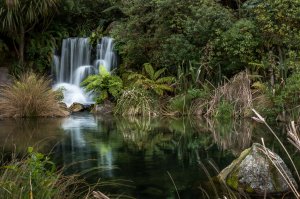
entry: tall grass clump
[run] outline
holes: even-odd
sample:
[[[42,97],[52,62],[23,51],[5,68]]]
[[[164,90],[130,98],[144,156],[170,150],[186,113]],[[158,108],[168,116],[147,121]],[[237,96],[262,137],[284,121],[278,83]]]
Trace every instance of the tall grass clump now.
[[[231,79],[223,85],[216,88],[211,96],[208,100],[202,101],[202,100],[195,104],[194,112],[202,113],[207,116],[212,117],[216,116],[221,117],[220,113],[229,108],[233,111],[230,113],[232,117],[242,117],[246,116],[250,114],[253,102],[252,95],[251,87],[251,83],[249,75],[245,72],[241,72],[236,75]]]
[[[133,87],[123,91],[121,96],[120,97],[117,102],[114,112],[116,115],[129,116],[152,116],[157,115],[157,111],[154,105],[155,101],[150,95],[148,91],[141,88]]]
[[[58,93],[52,90],[50,86],[51,81],[45,77],[36,74],[32,72],[28,72],[21,75],[19,79],[15,78],[11,84],[6,84],[0,88],[0,117],[28,117],[39,116],[44,117],[51,116],[65,116],[67,113],[61,109],[58,103]]]

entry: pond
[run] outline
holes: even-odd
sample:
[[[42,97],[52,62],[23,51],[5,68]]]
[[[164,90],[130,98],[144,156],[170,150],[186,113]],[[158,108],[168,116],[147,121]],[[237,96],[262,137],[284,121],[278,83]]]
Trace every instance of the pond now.
[[[111,193],[143,199],[158,198],[177,198],[177,188],[180,198],[201,198],[206,193],[213,198],[217,195],[209,178],[217,174],[217,170],[221,170],[228,165],[244,149],[249,147],[254,142],[260,142],[261,137],[264,137],[267,146],[281,155],[285,159],[281,148],[278,143],[263,125],[249,120],[217,122],[192,118],[127,118],[101,117],[86,113],[78,113],[66,118],[7,119],[0,121],[0,145],[3,149],[2,155],[13,152],[22,154],[26,152],[28,146],[32,146],[37,150],[44,153],[50,153],[53,161],[60,167],[65,167],[67,174],[79,173],[91,184],[98,182],[103,183],[101,191],[105,193]],[[293,158],[299,166],[299,155],[293,152]],[[284,135],[284,128],[275,128],[279,135]],[[289,151],[294,151],[293,146],[288,145]]]

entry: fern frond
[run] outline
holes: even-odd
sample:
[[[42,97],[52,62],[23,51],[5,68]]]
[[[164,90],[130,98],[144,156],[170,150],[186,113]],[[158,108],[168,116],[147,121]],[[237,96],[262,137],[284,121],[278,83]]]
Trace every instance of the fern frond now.
[[[154,80],[155,79],[154,76],[155,73],[153,68],[151,64],[149,63],[145,63],[144,66],[146,72],[150,79]]]
[[[165,72],[166,68],[163,68],[155,72],[153,80],[157,80],[161,75],[162,74]]]
[[[159,78],[156,82],[157,83],[161,83],[159,84],[163,83],[170,84],[174,82],[175,80],[175,78],[170,76],[166,77]]]

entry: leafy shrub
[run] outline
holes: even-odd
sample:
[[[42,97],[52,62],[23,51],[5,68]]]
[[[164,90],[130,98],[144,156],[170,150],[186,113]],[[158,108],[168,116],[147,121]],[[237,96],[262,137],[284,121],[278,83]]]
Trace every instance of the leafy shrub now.
[[[232,72],[228,74],[230,75],[244,68],[249,62],[253,62],[256,58],[256,53],[259,43],[259,38],[257,34],[257,28],[253,22],[245,19],[241,19],[232,25],[230,29],[222,33],[214,42],[215,47],[217,52],[216,59],[227,66],[223,72],[224,73]]]
[[[296,117],[292,119],[297,119],[299,116],[300,89],[299,90],[300,80],[300,74],[298,73],[294,73],[294,74],[287,78],[286,81],[279,84],[276,84],[274,90],[272,91],[269,89],[267,93],[267,98],[271,101],[273,105],[269,111],[272,110],[271,114],[274,116],[283,113],[282,117],[283,116],[285,115],[285,112],[291,115],[295,115]],[[266,111],[265,109],[261,110],[265,113]],[[284,121],[288,118],[283,118]]]
[[[100,66],[99,70],[99,74],[93,75],[88,76],[80,85],[84,86],[87,91],[92,91],[95,95],[96,103],[100,104],[104,102],[104,101],[108,99],[111,100],[115,100],[119,95],[123,87],[123,83],[122,79],[118,76],[114,75],[112,75],[102,66]]]
[[[37,75],[31,72],[27,72],[22,75],[19,79],[14,79],[12,84],[5,85],[0,88],[0,117],[25,117],[40,116],[44,117],[51,116],[65,116],[64,112],[59,108],[57,97],[57,93],[52,90],[50,86],[51,81],[43,76]]]

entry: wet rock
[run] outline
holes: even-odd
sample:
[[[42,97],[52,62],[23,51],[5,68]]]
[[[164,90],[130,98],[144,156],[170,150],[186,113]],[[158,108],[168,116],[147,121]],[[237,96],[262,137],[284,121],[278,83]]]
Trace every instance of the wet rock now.
[[[285,180],[268,157],[267,156],[262,145],[257,143],[254,143],[251,148],[246,149],[241,153],[240,157],[233,161],[229,166],[222,170],[218,177],[221,181],[225,182],[228,186],[238,191],[243,191],[249,193],[262,194],[262,196],[265,192],[268,194],[281,193],[290,191],[289,187]],[[296,187],[298,187],[296,182],[286,165],[280,157],[276,154],[267,149],[268,153],[275,164],[280,170],[281,172],[285,172],[287,176],[294,185]]]
[[[69,107],[69,109],[72,113],[77,112],[81,112],[85,110],[85,106],[82,104],[75,102]]]
[[[91,112],[95,114],[103,115],[112,114],[113,112],[114,104],[111,102],[107,100],[107,102],[106,100],[103,104],[95,105]]]
[[[70,111],[66,104],[62,102],[57,103],[59,104],[60,112],[60,114],[58,114],[62,117],[66,117],[70,115]]]
[[[86,104],[88,105],[84,105],[84,110],[91,112],[93,109],[95,105],[93,104]]]

